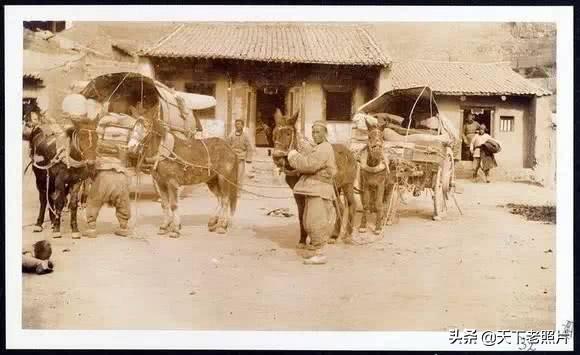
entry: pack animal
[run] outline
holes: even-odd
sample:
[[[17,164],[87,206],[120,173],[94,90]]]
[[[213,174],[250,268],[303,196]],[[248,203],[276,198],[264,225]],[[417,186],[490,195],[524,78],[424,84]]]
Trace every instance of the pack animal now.
[[[334,150],[336,163],[338,170],[335,180],[334,186],[338,196],[344,195],[345,199],[344,205],[338,197],[337,201],[338,215],[336,225],[329,242],[334,244],[342,232],[345,241],[349,241],[352,236],[353,225],[356,209],[354,194],[354,182],[356,178],[356,161],[352,152],[345,146],[341,144],[332,144]],[[276,117],[276,125],[273,134],[274,145],[273,160],[276,166],[285,172],[285,180],[289,187],[293,189],[300,177],[289,165],[287,156],[289,151],[298,147],[303,140],[298,130],[295,126],[300,112],[296,112],[293,116],[289,117],[278,113],[279,117]],[[305,204],[304,195],[294,195],[298,210],[298,215],[300,223],[300,236],[298,248],[302,248],[306,245],[307,235],[303,225],[303,217]]]
[[[162,120],[155,118],[151,122],[151,127],[145,129],[143,137],[133,136],[129,142],[129,149],[136,149],[135,146],[141,146],[141,154],[144,164],[140,166],[142,171],[150,173],[161,199],[161,203],[164,214],[164,220],[159,230],[159,234],[167,234],[171,237],[180,237],[181,221],[178,211],[178,191],[179,187],[205,183],[218,200],[218,212],[211,217],[208,222],[208,231],[225,234],[231,224],[231,219],[236,210],[238,194],[237,180],[238,170],[238,159],[235,153],[223,139],[214,137],[205,139],[189,138],[171,131]]]
[[[380,123],[372,125],[367,122],[368,142],[367,146],[361,151],[359,158],[360,172],[361,200],[363,207],[363,211],[359,228],[359,233],[365,233],[367,229],[367,218],[373,209],[376,213],[376,220],[373,232],[378,235],[382,232],[384,217],[384,203],[385,189],[389,173],[389,163],[385,160],[383,152],[383,146],[384,140],[383,136],[384,124]]]
[[[46,124],[39,124],[28,121],[23,126],[23,140],[29,141],[31,162],[39,195],[40,208],[33,232],[42,232],[46,208],[48,207],[52,228],[53,238],[62,238],[61,227],[61,220],[62,212],[69,196],[68,206],[70,213],[70,224],[73,238],[80,238],[77,220],[77,214],[79,203],[86,199],[82,191],[83,182],[90,176],[91,164],[95,158],[94,144],[96,137],[94,130],[69,128],[64,132],[58,132]],[[62,138],[66,133],[65,141],[69,148],[64,150],[57,144],[57,140]]]

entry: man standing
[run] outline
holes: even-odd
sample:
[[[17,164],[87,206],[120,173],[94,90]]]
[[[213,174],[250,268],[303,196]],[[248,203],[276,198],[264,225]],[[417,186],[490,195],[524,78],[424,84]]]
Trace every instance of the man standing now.
[[[466,156],[471,159],[472,157],[470,153],[470,149],[469,148],[472,140],[478,133],[480,126],[479,122],[474,121],[474,114],[470,112],[467,117],[464,123],[462,141],[463,139],[463,149]]]
[[[115,207],[118,221],[120,226],[114,233],[120,236],[128,236],[130,232],[128,223],[131,216],[130,205],[128,171],[127,173],[128,151],[127,146],[131,132],[137,120],[129,115],[109,113],[99,120],[96,132],[98,136],[96,161],[95,163],[96,175],[92,183],[87,202],[86,216],[88,227],[86,235],[93,238],[97,236],[96,221],[101,207],[105,204]]]
[[[307,152],[299,152],[292,149],[288,154],[288,163],[302,175],[294,187],[294,194],[305,195],[305,204],[303,218],[303,225],[312,242],[307,247],[307,251],[304,256],[306,264],[326,264],[326,258],[322,252],[333,230],[337,218],[334,205],[335,195],[333,180],[337,172],[333,148],[327,140],[327,129],[325,121],[315,121],[312,128],[312,136],[316,145]]]
[[[244,121],[241,119],[237,119],[235,122],[235,131],[228,137],[227,142],[232,148],[237,155],[239,163],[238,170],[238,184],[240,188],[242,187],[245,174],[245,164],[251,164],[254,148],[248,133],[244,131]],[[241,189],[238,189],[238,194],[240,194]]]
[[[486,184],[490,182],[489,177],[489,172],[492,168],[497,167],[497,164],[493,153],[486,149],[485,150],[485,145],[489,143],[496,147],[495,152],[499,151],[501,144],[500,142],[494,139],[488,134],[486,133],[486,127],[483,123],[478,130],[478,134],[474,136],[470,144],[470,151],[473,156],[473,178],[477,179],[478,170],[481,168],[484,172]]]

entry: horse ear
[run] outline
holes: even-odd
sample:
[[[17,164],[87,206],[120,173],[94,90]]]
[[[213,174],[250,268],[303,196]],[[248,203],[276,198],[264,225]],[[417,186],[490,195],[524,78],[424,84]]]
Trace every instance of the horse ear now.
[[[296,123],[298,119],[300,111],[298,109],[298,111],[294,113],[291,117],[287,119],[287,124],[291,126],[294,126]]]
[[[371,130],[373,127],[374,126],[370,123],[368,122],[370,121],[365,119],[365,123],[367,128],[367,130]]]
[[[278,108],[276,108],[274,115],[275,122],[276,121],[278,121],[283,118],[283,115],[280,109]]]

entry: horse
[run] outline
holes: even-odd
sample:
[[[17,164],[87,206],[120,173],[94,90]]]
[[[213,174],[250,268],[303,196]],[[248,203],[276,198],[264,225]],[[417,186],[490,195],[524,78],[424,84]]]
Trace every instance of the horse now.
[[[383,151],[383,146],[384,140],[383,136],[384,124],[371,125],[366,121],[368,136],[368,141],[367,145],[361,152],[359,157],[360,171],[361,201],[363,206],[363,211],[359,228],[359,233],[365,233],[367,229],[367,217],[373,209],[376,213],[375,227],[373,231],[377,236],[382,232],[384,217],[384,211],[385,189],[388,182],[389,168],[388,162],[385,162]]]
[[[208,225],[208,231],[220,234],[225,234],[230,226],[232,217],[236,210],[238,195],[238,159],[234,151],[223,139],[215,137],[204,139],[197,139],[176,134],[168,129],[163,121],[157,118],[153,118],[149,127],[143,129],[143,134],[132,134],[128,144],[129,149],[138,152],[138,169],[152,176],[155,188],[159,194],[164,215],[164,220],[157,233],[163,235],[167,234],[171,237],[176,238],[180,236],[181,220],[178,210],[178,189],[183,186],[187,186],[205,183],[218,200],[218,212],[209,218]]]
[[[39,196],[40,208],[33,232],[42,232],[46,209],[48,205],[53,238],[61,238],[61,215],[69,196],[70,225],[73,239],[80,239],[77,220],[77,214],[79,203],[86,198],[81,190],[85,181],[90,177],[91,167],[91,162],[94,162],[96,154],[96,134],[94,130],[82,128],[78,129],[70,127],[64,132],[69,148],[69,156],[65,154],[67,150],[58,150],[57,139],[64,133],[52,130],[48,124],[33,123],[25,120],[23,131],[23,139],[29,142],[31,153],[32,167]]]
[[[356,211],[356,204],[354,194],[354,183],[356,178],[357,168],[355,157],[351,151],[345,146],[341,144],[332,144],[335,155],[335,159],[338,170],[337,174],[334,178],[334,186],[338,198],[342,193],[345,198],[345,207],[341,202],[339,197],[337,201],[338,216],[334,230],[328,243],[336,243],[340,233],[344,231],[343,235],[343,239],[347,242],[351,239],[353,230],[353,224]],[[289,151],[297,148],[298,141],[303,139],[299,131],[295,126],[299,113],[298,111],[290,117],[281,115],[280,111],[276,120],[276,125],[273,133],[274,149],[272,156],[276,166],[284,171],[285,175],[285,181],[292,190],[300,177],[298,173],[289,165],[287,157]],[[298,214],[300,226],[300,238],[297,247],[302,249],[306,244],[307,234],[303,225],[303,218],[305,203],[305,197],[302,195],[294,194],[294,198],[298,208]],[[344,212],[348,208],[348,218],[344,221]],[[344,222],[344,226],[346,230],[341,229]]]

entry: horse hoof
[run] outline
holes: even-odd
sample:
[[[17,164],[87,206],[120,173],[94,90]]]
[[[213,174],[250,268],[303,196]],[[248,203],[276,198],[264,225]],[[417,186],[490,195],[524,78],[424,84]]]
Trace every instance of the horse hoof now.
[[[381,229],[376,229],[372,232],[376,235],[380,235],[382,231]]]
[[[36,233],[42,232],[43,231],[43,227],[38,225],[35,225],[33,228],[33,232]]]
[[[217,225],[219,218],[216,216],[214,216],[210,218],[208,222],[208,227],[215,227]]]
[[[360,228],[359,229],[359,233],[366,233],[367,229],[362,227]]]
[[[226,233],[226,229],[225,228],[220,226],[220,228],[219,226],[216,230],[216,232],[219,234],[224,234]]]
[[[436,221],[441,221],[442,219],[442,217],[440,216],[433,216],[433,220]]]
[[[304,243],[298,243],[296,246],[297,249],[306,249],[306,244]]]
[[[333,237],[328,240],[328,244],[336,244],[337,240],[337,238]]]
[[[168,233],[169,231],[168,232],[168,227],[166,226],[160,226],[158,231],[157,234],[160,235],[164,235]]]
[[[172,238],[179,238],[180,236],[181,235],[177,232],[174,231],[170,232],[169,233],[169,237]]]
[[[57,232],[56,231],[52,232],[52,238],[57,239],[62,237],[62,236],[61,232]]]
[[[78,232],[74,232],[72,233],[71,234],[71,238],[74,239],[81,239],[81,234]]]
[[[217,228],[217,225],[208,225],[208,231],[211,232],[215,232]]]

